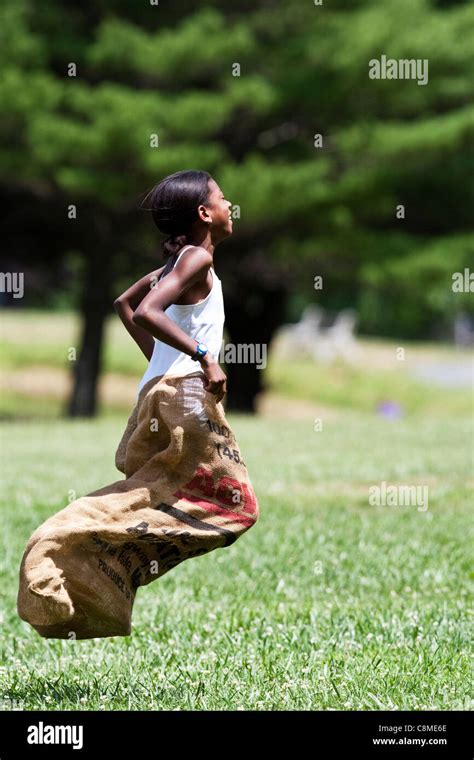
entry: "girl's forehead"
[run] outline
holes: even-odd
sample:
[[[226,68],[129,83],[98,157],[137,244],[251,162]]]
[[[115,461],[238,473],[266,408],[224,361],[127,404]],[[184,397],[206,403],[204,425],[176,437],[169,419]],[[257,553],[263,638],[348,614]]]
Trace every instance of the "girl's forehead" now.
[[[213,194],[217,194],[221,192],[222,192],[220,187],[219,186],[215,181],[216,180],[211,179],[210,184],[210,188]]]

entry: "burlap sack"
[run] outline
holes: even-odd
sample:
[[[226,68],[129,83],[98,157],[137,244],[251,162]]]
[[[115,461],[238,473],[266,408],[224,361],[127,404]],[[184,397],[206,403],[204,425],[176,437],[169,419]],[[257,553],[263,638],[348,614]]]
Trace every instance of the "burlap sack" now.
[[[236,439],[226,420],[222,403],[204,389],[202,372],[185,377],[163,376],[151,379],[142,389],[115,455],[116,466],[127,477],[75,501],[45,521],[29,539],[21,564],[17,608],[20,617],[31,624],[42,637],[79,639],[130,635],[132,610],[137,588],[149,584],[185,560],[230,545],[259,519],[259,507]]]

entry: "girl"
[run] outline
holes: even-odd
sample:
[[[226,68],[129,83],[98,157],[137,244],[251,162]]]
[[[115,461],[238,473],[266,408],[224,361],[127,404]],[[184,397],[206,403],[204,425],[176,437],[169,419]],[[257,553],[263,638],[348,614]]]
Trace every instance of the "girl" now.
[[[223,338],[224,312],[221,282],[215,273],[213,263],[215,246],[232,233],[231,204],[211,176],[206,171],[182,171],[168,176],[151,191],[149,202],[153,220],[160,231],[168,235],[162,244],[167,263],[142,278],[121,295],[114,303],[116,311],[129,332],[149,361],[149,365],[139,385],[139,392],[150,378],[162,375],[201,375],[206,390],[214,394],[219,402],[226,393],[226,376],[217,362]]]
[[[232,544],[259,519],[259,506],[237,440],[225,417],[221,401],[226,392],[226,376],[217,363],[223,336],[224,313],[221,283],[213,268],[214,247],[233,232],[229,205],[216,182],[204,171],[183,171],[167,177],[151,191],[150,206],[155,224],[168,236],[162,245],[168,262],[141,279],[114,302],[121,320],[150,362],[141,381],[135,405],[115,455],[116,468],[126,477],[76,500],[44,522],[31,536],[21,562],[18,613],[45,638],[92,638],[130,634],[132,610],[137,589],[162,576],[183,561]]]

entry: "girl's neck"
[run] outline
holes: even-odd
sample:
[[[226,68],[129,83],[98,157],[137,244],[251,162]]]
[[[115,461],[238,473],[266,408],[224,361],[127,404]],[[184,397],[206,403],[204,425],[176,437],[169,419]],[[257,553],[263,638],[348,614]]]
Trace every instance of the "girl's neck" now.
[[[207,250],[213,257],[214,251],[218,241],[213,240],[210,233],[207,229],[202,232],[193,231],[189,239],[188,245],[192,245],[199,246]]]

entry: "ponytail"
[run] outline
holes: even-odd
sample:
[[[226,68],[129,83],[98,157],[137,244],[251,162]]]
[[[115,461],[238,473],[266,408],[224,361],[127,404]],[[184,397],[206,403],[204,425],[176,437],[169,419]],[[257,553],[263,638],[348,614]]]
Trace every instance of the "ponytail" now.
[[[173,256],[178,253],[178,252],[183,246],[187,244],[189,235],[185,233],[178,235],[171,235],[162,241],[162,246],[163,256],[166,258]]]

